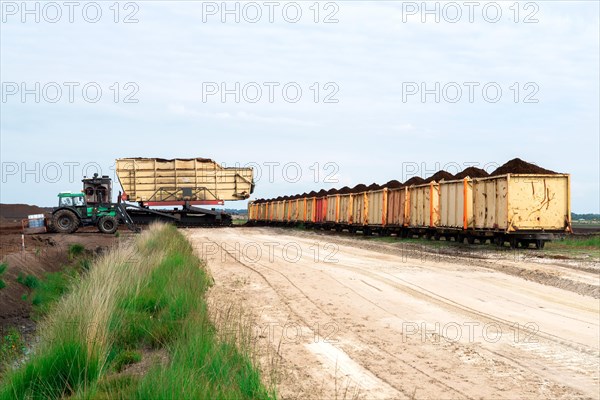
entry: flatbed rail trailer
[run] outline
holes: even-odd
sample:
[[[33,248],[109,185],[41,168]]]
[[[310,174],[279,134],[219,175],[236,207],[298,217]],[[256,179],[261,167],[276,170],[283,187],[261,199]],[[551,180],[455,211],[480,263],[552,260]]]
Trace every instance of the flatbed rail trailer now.
[[[180,227],[207,227],[230,226],[232,223],[232,218],[230,214],[218,210],[195,207],[185,203],[180,209],[152,209],[148,207],[139,206],[131,204],[126,204],[126,211],[133,222],[137,225],[146,225],[150,223],[159,221],[161,222],[172,223]]]

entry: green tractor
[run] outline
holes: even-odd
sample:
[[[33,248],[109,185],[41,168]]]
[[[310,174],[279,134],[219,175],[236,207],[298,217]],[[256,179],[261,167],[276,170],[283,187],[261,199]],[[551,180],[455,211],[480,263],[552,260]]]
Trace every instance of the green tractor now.
[[[131,221],[125,209],[120,202],[116,204],[111,202],[112,190],[112,180],[107,176],[98,177],[95,173],[93,178],[83,178],[83,191],[79,193],[58,193],[59,205],[53,211],[48,226],[49,230],[61,233],[74,233],[79,227],[90,226],[97,226],[100,232],[111,234],[116,232],[121,221],[131,225]]]
[[[59,233],[73,233],[81,226],[97,226],[100,232],[110,234],[115,233],[119,225],[116,207],[114,204],[99,205],[97,204],[91,205],[87,204],[84,193],[59,193],[59,206],[53,211],[51,221],[51,226],[53,230]]]

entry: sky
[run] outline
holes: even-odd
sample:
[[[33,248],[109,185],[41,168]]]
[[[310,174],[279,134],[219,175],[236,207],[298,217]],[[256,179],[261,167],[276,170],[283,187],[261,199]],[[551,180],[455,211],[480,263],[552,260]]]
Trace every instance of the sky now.
[[[257,186],[252,198],[273,197],[330,188],[430,176],[441,168],[455,173],[473,164],[490,172],[515,156],[554,171],[572,174],[572,212],[600,213],[600,128],[599,1],[400,2],[396,1],[199,2],[195,1],[73,2],[1,1],[0,76],[2,84],[0,126],[1,187],[0,202],[55,206],[57,192],[81,190],[81,178],[97,172],[114,177],[114,159],[127,157],[210,158],[229,166],[254,166]],[[245,202],[230,202],[228,208],[245,208]]]

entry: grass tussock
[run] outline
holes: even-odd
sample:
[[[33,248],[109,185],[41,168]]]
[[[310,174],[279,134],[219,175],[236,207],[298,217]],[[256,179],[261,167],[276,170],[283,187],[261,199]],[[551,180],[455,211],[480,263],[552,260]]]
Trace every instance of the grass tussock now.
[[[190,243],[172,226],[154,225],[133,241],[123,244],[104,255],[90,266],[89,270],[53,308],[41,324],[41,343],[32,356],[22,367],[7,374],[0,388],[0,399],[19,398],[50,398],[113,399],[212,398],[219,399],[274,398],[274,391],[266,389],[249,354],[233,340],[225,340],[218,335],[208,316],[204,295],[210,283],[201,261],[194,255]],[[166,360],[144,360],[144,355],[157,349],[169,355]],[[137,363],[149,364],[135,374],[129,374],[127,370]]]
[[[23,294],[22,299],[31,303],[33,309],[32,318],[38,320],[49,313],[57,301],[70,291],[74,284],[90,269],[92,262],[92,258],[83,245],[76,244],[69,246],[68,254],[70,262],[62,267],[61,271],[45,273],[41,278],[29,274],[27,275],[20,273],[15,280],[26,288],[30,289],[29,293]]]
[[[17,277],[17,281],[26,287],[32,289],[31,293],[23,295],[23,300],[30,301],[33,307],[33,318],[38,319],[50,312],[54,304],[64,295],[69,291],[71,287],[78,278],[79,274],[73,267],[65,267],[62,271],[50,273],[46,273],[43,279],[39,279],[32,275],[22,276]]]
[[[77,243],[76,243],[69,245],[68,252],[68,256],[72,259],[73,259],[80,256],[84,254],[85,250],[85,246],[81,244]]]
[[[5,368],[22,356],[26,350],[25,343],[19,331],[16,328],[12,327],[5,332],[0,329],[0,376]]]
[[[600,235],[591,236],[582,238],[576,237],[567,237],[562,241],[555,243],[562,245],[570,247],[581,248],[593,249],[600,250]]]
[[[581,256],[596,258],[600,257],[600,235],[593,235],[589,236],[568,236],[561,240],[554,241],[546,244],[546,250],[553,252],[563,253]]]
[[[6,287],[6,283],[3,281],[2,276],[6,271],[8,269],[8,265],[5,263],[0,263],[0,289],[4,289],[2,288]]]

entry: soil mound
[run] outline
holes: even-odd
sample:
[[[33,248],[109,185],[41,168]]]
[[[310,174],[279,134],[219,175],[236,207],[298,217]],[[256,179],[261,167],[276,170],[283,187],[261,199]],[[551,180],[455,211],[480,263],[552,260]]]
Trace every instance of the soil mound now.
[[[420,184],[424,183],[425,181],[424,179],[417,176],[415,176],[406,181],[403,186],[417,185]]]
[[[424,183],[428,183],[434,181],[438,182],[442,180],[446,180],[446,181],[454,179],[454,175],[453,175],[446,171],[442,170],[440,170],[433,175],[426,179],[425,179]]]
[[[378,190],[382,188],[381,186],[375,183],[373,183],[367,187],[367,190]]]
[[[382,186],[382,187],[393,188],[400,188],[403,186],[402,183],[396,180],[390,180],[390,181],[383,185]]]
[[[351,193],[358,193],[363,192],[367,190],[367,186],[363,184],[358,184],[353,188],[351,189]]]
[[[5,204],[1,203],[0,206],[0,217],[6,219],[22,219],[27,218],[28,215],[38,214],[42,214],[46,213],[46,210],[37,206],[33,205],[23,204]]]
[[[489,176],[489,175],[485,170],[475,167],[469,167],[464,170],[456,175],[455,174],[455,179],[464,179],[465,177],[476,178],[481,178]]]
[[[338,192],[338,190],[334,188],[333,188],[327,191],[328,196],[329,195],[337,194]]]
[[[507,174],[509,173],[514,174],[556,174],[556,172],[549,170],[543,168],[531,163],[525,161],[518,158],[509,161],[504,164],[491,173],[490,176],[495,176]]]
[[[347,186],[344,186],[344,187],[338,190],[337,193],[340,194],[347,194],[351,193],[351,189]]]

